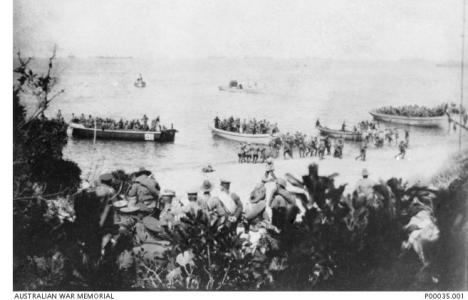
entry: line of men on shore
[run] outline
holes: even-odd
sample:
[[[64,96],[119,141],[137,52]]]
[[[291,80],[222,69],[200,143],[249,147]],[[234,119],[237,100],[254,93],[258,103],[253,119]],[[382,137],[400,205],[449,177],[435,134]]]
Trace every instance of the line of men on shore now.
[[[311,135],[309,138],[305,133],[297,132],[291,135],[289,132],[281,137],[281,145],[283,149],[283,158],[293,158],[294,149],[297,148],[300,157],[317,156],[321,159],[324,159],[325,155],[332,155],[332,146],[333,148],[333,157],[339,158],[343,158],[344,141],[344,137],[335,138],[333,143],[329,136],[320,137]],[[399,140],[399,133],[397,129],[385,128],[387,129],[374,132],[371,131],[364,135],[363,139],[360,143],[359,150],[359,155],[354,159],[365,161],[368,145],[373,143],[377,149],[383,147],[386,141],[389,146],[394,144],[398,146],[399,152],[398,156],[401,158],[405,157],[406,150],[409,146],[409,131],[405,130],[404,140]],[[362,126],[374,127],[375,123],[370,123],[361,122]],[[318,120],[317,120],[318,127],[320,124]]]
[[[283,158],[293,158],[294,154],[294,149],[297,148],[299,153],[299,157],[317,156],[321,159],[324,159],[325,155],[332,155],[332,145],[334,149],[333,156],[338,158],[342,158],[344,146],[344,139],[342,138],[335,139],[334,144],[329,136],[322,137],[312,135],[309,137],[305,134],[298,132],[291,134],[288,131],[282,138],[283,154]]]
[[[160,125],[160,117],[155,118],[150,121],[146,114],[140,119],[125,120],[121,118],[120,120],[116,120],[111,118],[106,118],[94,117],[90,115],[87,117],[82,113],[79,118],[72,114],[72,122],[78,123],[83,125],[88,128],[94,128],[95,126],[99,129],[118,130],[130,130],[153,131],[160,131],[166,129],[165,126]]]
[[[267,147],[249,143],[241,143],[239,148],[238,155],[238,163],[264,163],[269,157],[273,156],[272,153],[273,149],[271,147]]]
[[[214,127],[218,129],[239,133],[246,134],[275,134],[279,131],[277,123],[273,124],[266,120],[256,120],[255,118],[250,120],[243,119],[243,121],[239,118],[235,118],[232,116],[221,120],[217,115],[214,120]]]

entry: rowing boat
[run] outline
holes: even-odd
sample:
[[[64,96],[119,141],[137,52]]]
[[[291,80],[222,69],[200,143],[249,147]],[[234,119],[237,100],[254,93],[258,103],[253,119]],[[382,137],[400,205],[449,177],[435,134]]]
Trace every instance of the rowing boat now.
[[[142,81],[136,81],[134,84],[135,87],[140,88],[145,88],[146,84],[146,82]]]
[[[442,127],[444,123],[449,122],[446,115],[435,117],[409,117],[396,115],[392,115],[379,113],[372,111],[370,113],[376,121],[381,121],[399,124],[406,125],[425,127]]]
[[[331,129],[330,128],[318,125],[317,128],[320,132],[321,135],[329,136],[335,138],[342,138],[346,140],[361,141],[362,139],[362,133],[360,132],[349,131],[345,130],[345,131],[341,130]]]
[[[224,91],[238,93],[248,93],[255,94],[260,92],[257,88],[257,84],[255,82],[255,86],[246,85],[241,83],[236,80],[231,80],[227,86],[220,86],[217,88],[221,91]]]
[[[92,139],[96,136],[96,139],[115,140],[143,141],[164,142],[173,142],[175,138],[175,134],[178,130],[172,129],[157,131],[124,130],[99,129],[89,128],[86,127],[82,124],[76,123],[72,123],[68,124],[72,131],[72,136],[76,138],[88,139]]]
[[[246,134],[228,131],[219,129],[212,126],[208,127],[211,129],[213,136],[218,136],[223,138],[240,142],[243,142],[257,144],[269,144],[275,136],[271,134]]]

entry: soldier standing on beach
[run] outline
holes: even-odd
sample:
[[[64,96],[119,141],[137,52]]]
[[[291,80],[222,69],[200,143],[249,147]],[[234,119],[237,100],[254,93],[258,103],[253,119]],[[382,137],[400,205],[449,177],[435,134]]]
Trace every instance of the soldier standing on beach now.
[[[366,159],[367,148],[367,144],[366,142],[362,142],[361,144],[360,151],[360,155],[355,158],[355,160],[361,159],[363,161],[367,160]]]
[[[283,150],[283,158],[286,158],[286,154],[288,154],[290,158],[294,157],[292,155],[292,148],[290,144],[289,145],[289,141],[285,141],[284,143]]]
[[[320,143],[318,147],[318,155],[321,160],[324,159],[325,149],[325,144],[324,140],[320,140]]]
[[[395,157],[395,159],[399,159],[399,158],[403,159],[405,158],[407,145],[404,141],[401,141],[399,145],[399,149],[400,151]]]
[[[406,129],[405,132],[405,141],[406,147],[409,147],[409,130]]]
[[[268,179],[271,175],[271,177],[274,181],[276,179],[276,175],[274,173],[275,167],[274,169],[273,160],[271,157],[268,157],[266,161],[266,165],[265,174],[264,178]]]
[[[328,136],[325,139],[325,146],[327,151],[327,155],[331,155],[331,142]]]

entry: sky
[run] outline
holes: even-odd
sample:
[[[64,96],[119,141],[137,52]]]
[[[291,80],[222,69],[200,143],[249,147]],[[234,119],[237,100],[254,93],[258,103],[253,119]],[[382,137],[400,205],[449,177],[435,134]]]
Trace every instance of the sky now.
[[[219,57],[327,58],[345,60],[383,60],[422,59],[435,61],[460,60],[463,0],[277,0],[68,0],[14,0],[14,51],[20,50],[28,55],[47,56],[56,43],[60,55],[91,56],[120,56],[186,58]]]

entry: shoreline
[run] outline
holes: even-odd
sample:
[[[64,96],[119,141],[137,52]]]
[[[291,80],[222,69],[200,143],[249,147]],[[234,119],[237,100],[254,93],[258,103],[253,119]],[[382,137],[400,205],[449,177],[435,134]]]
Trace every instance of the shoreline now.
[[[316,157],[285,159],[274,160],[275,171],[276,177],[283,177],[285,173],[290,173],[298,178],[307,173],[307,166],[312,162],[319,163],[319,175],[328,175],[335,172],[340,174],[334,178],[336,186],[347,183],[345,193],[351,193],[356,183],[361,177],[362,168],[367,168],[370,173],[370,178],[375,181],[387,180],[393,177],[402,178],[412,184],[419,181],[430,186],[432,178],[448,164],[449,160],[458,150],[445,145],[440,145],[426,148],[422,147],[408,150],[406,158],[402,160],[394,159],[395,149],[369,149],[367,155],[367,161],[355,161],[353,155],[348,154],[342,160],[328,155],[321,161]],[[151,170],[162,188],[174,189],[178,196],[184,195],[189,189],[198,188],[206,178],[215,186],[214,193],[218,190],[221,178],[231,180],[231,191],[239,195],[243,203],[247,202],[251,191],[260,182],[265,170],[265,163],[254,164],[248,163],[236,163],[212,164],[215,171],[211,173],[203,173],[200,168],[193,168],[161,171]]]

